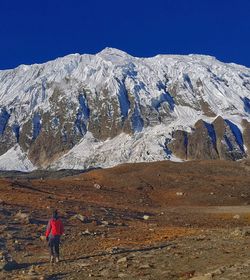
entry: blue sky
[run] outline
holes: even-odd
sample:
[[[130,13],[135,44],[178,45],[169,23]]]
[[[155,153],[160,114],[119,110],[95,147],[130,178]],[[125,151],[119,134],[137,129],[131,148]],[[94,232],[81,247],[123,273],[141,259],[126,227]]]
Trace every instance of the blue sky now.
[[[244,0],[141,0],[66,0],[0,0],[0,69],[13,68],[20,64],[41,63],[71,53],[95,53],[106,47],[112,47],[121,49],[135,56],[152,56],[158,54],[186,54],[193,53],[214,55],[221,61],[238,63],[250,67],[250,0]]]

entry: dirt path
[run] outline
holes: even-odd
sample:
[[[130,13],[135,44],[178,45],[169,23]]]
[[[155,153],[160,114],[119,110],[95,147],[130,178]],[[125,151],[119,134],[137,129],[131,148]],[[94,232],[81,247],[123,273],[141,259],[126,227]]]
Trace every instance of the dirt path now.
[[[237,214],[250,214],[250,206],[248,205],[246,206],[213,206],[201,208],[201,211],[203,211],[207,213],[220,213]]]

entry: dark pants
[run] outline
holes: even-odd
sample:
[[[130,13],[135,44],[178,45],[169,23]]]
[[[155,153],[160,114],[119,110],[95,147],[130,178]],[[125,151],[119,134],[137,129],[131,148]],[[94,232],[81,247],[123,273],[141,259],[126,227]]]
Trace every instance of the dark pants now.
[[[54,257],[58,257],[59,259],[59,250],[60,240],[60,236],[58,235],[54,235],[56,236],[51,236],[49,239],[49,243],[48,243],[50,250],[50,255]]]

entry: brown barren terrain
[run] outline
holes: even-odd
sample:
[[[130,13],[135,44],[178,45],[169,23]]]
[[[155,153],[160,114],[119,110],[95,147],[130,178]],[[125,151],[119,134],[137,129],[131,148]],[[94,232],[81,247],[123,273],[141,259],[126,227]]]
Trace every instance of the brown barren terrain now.
[[[1,221],[0,225],[1,255],[9,253],[16,262],[13,266],[1,266],[0,279],[193,279],[250,279],[250,186],[250,168],[248,162],[202,161],[176,163],[166,162],[127,164],[108,169],[98,169],[83,173],[75,172],[72,177],[68,171],[54,172],[36,172],[31,174],[3,173],[0,182],[0,211]],[[40,237],[44,235],[48,219],[55,208],[59,210],[65,225],[65,235],[62,239],[61,252],[61,260],[59,264],[49,264],[49,255],[46,242]]]

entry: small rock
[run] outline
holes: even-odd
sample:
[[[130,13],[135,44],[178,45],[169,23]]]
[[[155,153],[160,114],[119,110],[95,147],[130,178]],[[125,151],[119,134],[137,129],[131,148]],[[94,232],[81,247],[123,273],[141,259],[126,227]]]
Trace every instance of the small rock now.
[[[35,270],[33,265],[32,265],[28,272],[28,275],[37,275],[37,274]]]
[[[220,275],[224,273],[226,269],[225,267],[221,267],[213,271],[212,275]]]
[[[16,218],[21,220],[25,222],[26,223],[30,223],[30,219],[29,214],[21,212],[20,210],[15,216]]]
[[[104,220],[100,222],[102,223],[101,224],[104,226],[108,226],[109,224],[109,222]]]
[[[151,216],[145,215],[143,217],[144,220],[148,220],[150,217]]]
[[[92,235],[91,234],[87,228],[85,231],[80,233],[82,235],[86,235],[84,236],[88,235]]]
[[[108,248],[106,251],[110,254],[115,254],[121,252],[121,248],[117,247],[111,247],[113,248]]]
[[[184,192],[176,192],[176,195],[179,196],[183,196],[184,194]]]
[[[123,257],[123,258],[118,259],[117,263],[119,264],[122,263],[126,263],[127,261],[127,257]]]
[[[101,189],[101,186],[99,184],[95,183],[94,186],[94,188],[99,189]]]
[[[195,270],[190,271],[184,272],[180,274],[181,278],[189,279],[190,278],[194,276],[195,272]]]
[[[198,236],[194,239],[197,241],[202,241],[206,239],[206,236],[201,235],[199,236]]]
[[[86,223],[90,222],[88,218],[87,217],[80,214],[77,214],[75,215],[71,218],[77,219],[84,223]]]
[[[173,250],[171,249],[176,249],[178,247],[175,245],[170,245],[165,249],[168,251]]]
[[[242,231],[242,235],[245,236],[250,236],[250,227],[248,228],[243,228]]]
[[[234,219],[240,219],[240,215],[236,214],[238,215],[234,215],[233,218]]]
[[[239,236],[243,237],[246,236],[250,236],[250,228],[246,227],[248,228],[241,228],[243,229],[237,228],[230,234],[234,236]]]
[[[143,265],[142,265],[138,268],[141,269],[147,269],[151,268],[151,265],[147,264]]]
[[[40,240],[42,241],[46,241],[46,236],[42,236],[44,235],[40,236]]]
[[[122,278],[127,277],[127,274],[123,273],[119,273],[118,276],[118,278]]]
[[[235,230],[231,232],[231,235],[236,236],[242,236],[242,230],[240,228],[236,228]]]
[[[88,267],[92,265],[89,263],[79,263],[79,266],[82,268]]]

